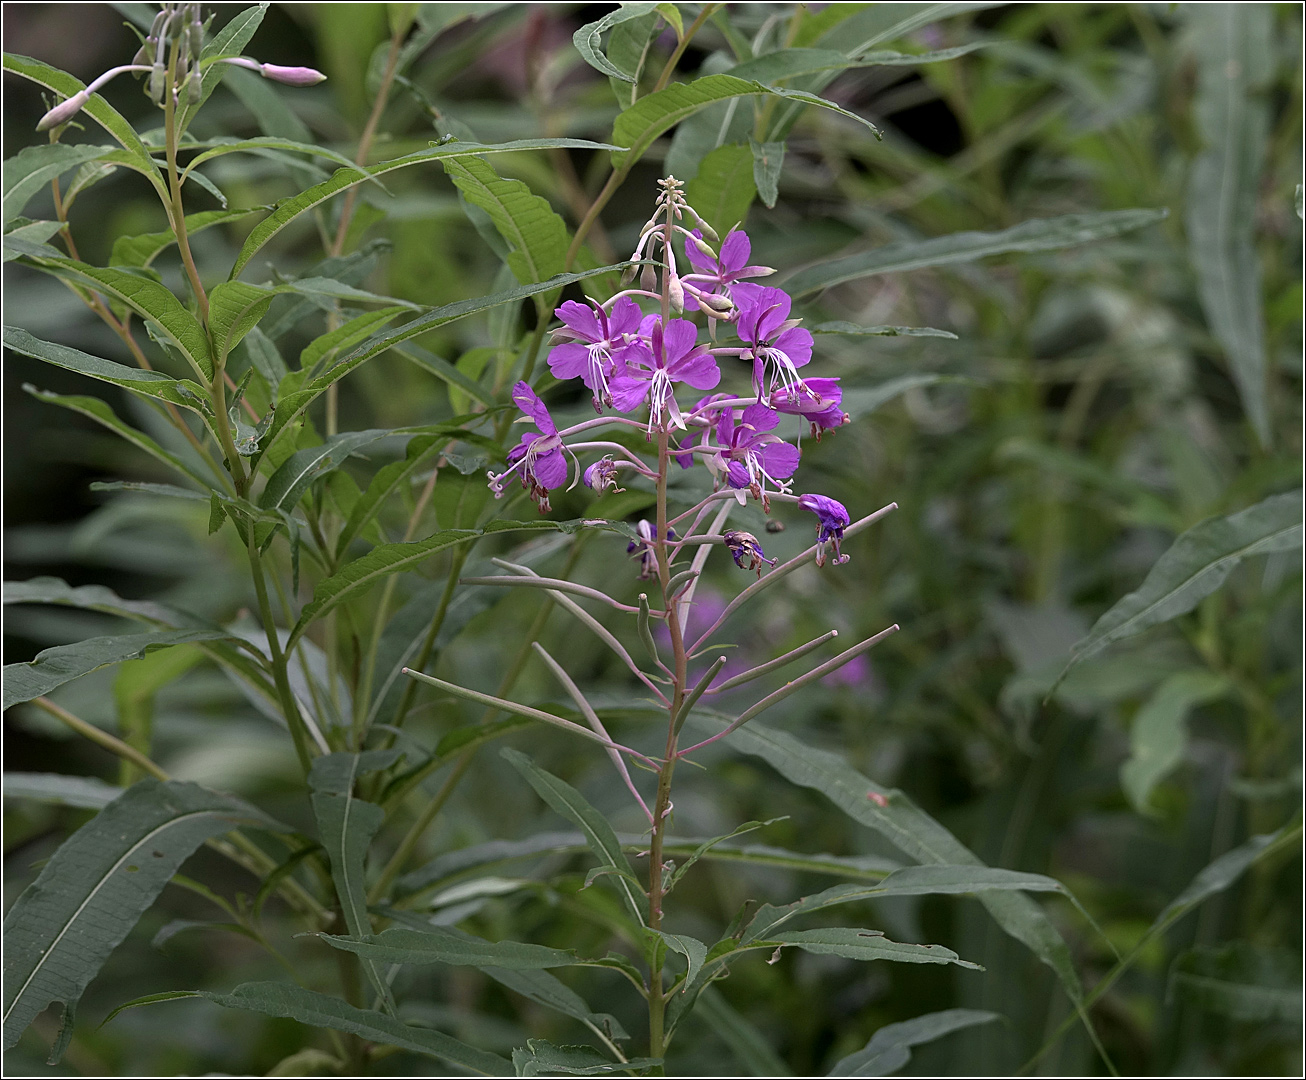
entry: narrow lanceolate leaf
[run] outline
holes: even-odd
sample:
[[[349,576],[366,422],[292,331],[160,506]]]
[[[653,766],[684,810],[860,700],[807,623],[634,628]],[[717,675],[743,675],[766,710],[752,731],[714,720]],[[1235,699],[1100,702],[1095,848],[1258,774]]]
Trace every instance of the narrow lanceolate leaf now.
[[[29,1023],[52,1002],[61,1001],[71,1011],[110,953],[122,941],[184,861],[203,841],[241,825],[256,825],[285,832],[285,828],[245,801],[188,783],[147,779],[129,789],[69,838],[54,854],[34,883],[22,893],[5,919],[4,1010],[4,1046],[12,1047]]]
[[[634,83],[634,77],[611,63],[601,48],[601,34],[620,23],[646,16],[654,12],[658,6],[656,2],[628,3],[601,19],[583,26],[573,34],[573,43],[577,50],[588,64],[607,76],[629,83]]]
[[[341,168],[327,180],[297,195],[279,202],[271,215],[252,231],[235,262],[230,277],[236,277],[260,248],[297,217],[342,191],[369,178],[359,168]],[[379,176],[395,170],[430,161],[492,153],[530,150],[565,149],[614,150],[620,147],[573,139],[532,139],[490,145],[457,142],[434,147],[370,166],[370,176]]]
[[[60,278],[119,300],[145,319],[150,320],[160,327],[164,335],[206,380],[211,379],[213,371],[207,335],[195,317],[187,310],[170,290],[152,279],[113,267],[101,268],[67,258],[33,254],[24,256],[27,262]]]
[[[614,124],[612,142],[629,149],[612,151],[614,168],[622,168],[630,161],[637,161],[661,134],[707,105],[743,96],[772,95],[831,110],[861,123],[878,136],[878,130],[866,120],[833,103],[808,92],[769,87],[758,81],[738,78],[732,75],[706,75],[685,84],[674,84],[640,99],[618,116]]]
[[[344,167],[364,171],[354,161],[342,154],[329,148],[286,138],[267,136],[260,136],[242,140],[223,138],[211,140],[205,144],[207,148],[188,162],[185,170],[187,174],[199,165],[214,158],[232,153],[251,152],[296,161],[300,160],[277,152],[290,151],[309,156],[329,159]]]
[[[278,400],[272,425],[262,445],[270,447],[280,432],[330,386],[368,361],[392,347],[419,335],[466,317],[575,283],[590,277],[623,269],[626,264],[614,264],[573,274],[560,274],[542,283],[521,286],[488,296],[454,303],[437,308],[402,325],[373,335],[360,344],[355,350],[297,391],[285,394]],[[476,395],[484,392],[476,387]]]
[[[1184,532],[1151,568],[1139,589],[1125,596],[1101,617],[1075,649],[1065,671],[1116,642],[1191,611],[1205,597],[1219,588],[1238,564],[1250,556],[1294,549],[1303,544],[1303,499],[1300,490],[1272,496],[1251,507],[1225,517],[1209,519]]]
[[[366,909],[365,860],[372,841],[384,821],[384,813],[379,806],[358,798],[354,792],[355,783],[361,775],[388,767],[401,755],[396,749],[355,754],[339,753],[326,754],[315,759],[308,778],[312,794],[311,801],[321,841],[328,854],[333,879],[346,924],[352,936],[361,937],[372,934],[372,925]],[[375,988],[392,1013],[395,1007],[387,982],[375,963],[366,960],[363,966]]]
[[[769,208],[774,208],[778,197],[778,183],[783,164],[785,149],[785,142],[759,142],[750,138],[749,144],[753,159],[753,176],[757,191],[764,204]]]
[[[357,315],[335,329],[319,336],[309,343],[300,353],[300,368],[312,377],[317,374],[318,365],[343,349],[350,349],[402,313],[403,309],[396,304],[382,309]]]
[[[4,665],[3,673],[3,709],[46,695],[61,685],[97,669],[129,659],[142,657],[150,649],[197,641],[210,641],[230,638],[226,631],[196,629],[91,638],[77,643],[47,649],[38,654],[33,662]]]
[[[659,930],[650,930],[649,933],[655,935],[670,949],[684,956],[687,964],[686,972],[681,987],[686,987],[692,984],[697,978],[707,956],[708,948],[706,944],[695,938],[681,934],[673,934]]]
[[[5,798],[22,798],[82,808],[101,809],[124,792],[122,788],[93,777],[75,776],[50,773],[7,773],[3,774],[3,793]]]
[[[775,945],[795,946],[811,953],[840,956],[865,961],[884,959],[896,962],[915,963],[949,963],[980,971],[980,966],[960,958],[955,952],[939,945],[925,945],[893,942],[878,931],[844,927],[831,927],[805,931],[792,931],[769,935],[765,942],[755,943],[757,947],[769,948]]]
[[[916,54],[911,54],[886,50],[861,54],[854,59],[837,50],[800,48],[781,49],[744,62],[730,69],[728,74],[767,83],[803,76],[827,73],[837,74],[844,71],[876,66],[911,66],[950,60],[984,47],[984,42],[974,42],[962,46]]]
[[[903,1022],[888,1024],[878,1029],[863,1049],[840,1060],[827,1075],[832,1077],[849,1076],[885,1076],[895,1072],[910,1060],[912,1047],[931,1042],[951,1032],[1003,1019],[1000,1014],[987,1011],[959,1008],[925,1014]]]
[[[37,389],[29,384],[24,384],[23,389],[37,400],[71,410],[92,419],[136,447],[195,482],[202,489],[212,488],[212,482],[176,455],[165,449],[149,436],[123,422],[106,402],[99,398],[81,395],[61,395]]]
[[[81,111],[99,124],[129,153],[133,167],[151,177],[156,187],[163,193],[165,187],[162,175],[132,125],[98,93],[92,95]],[[58,93],[64,98],[70,98],[85,88],[85,84],[67,73],[36,60],[20,55],[5,53],[3,62],[5,71],[14,73]]]
[[[807,267],[787,279],[782,287],[796,295],[808,294],[842,283],[874,275],[968,262],[995,255],[1053,250],[1116,236],[1156,223],[1168,215],[1165,209],[1132,209],[1031,220],[998,232],[964,232],[918,241],[904,241]]]
[[[558,1075],[584,1076],[629,1075],[635,1070],[639,1070],[645,1075],[649,1075],[648,1070],[661,1065],[663,1059],[643,1058],[628,1059],[620,1062],[610,1060],[597,1050],[587,1045],[556,1045],[542,1039],[528,1039],[526,1048],[515,1048],[512,1055],[515,1075],[527,1077]]]
[[[859,336],[900,336],[935,337],[956,340],[958,336],[952,332],[926,327],[915,327],[880,325],[870,326],[861,326],[847,321],[832,321],[810,327],[813,334],[835,334]]]
[[[22,214],[30,198],[56,178],[68,171],[116,149],[112,147],[47,143],[26,148],[3,163],[3,219],[6,223]]]
[[[523,776],[551,808],[579,828],[602,866],[615,872],[603,878],[616,888],[633,918],[642,925],[644,921],[646,897],[636,884],[635,875],[610,824],[575,788],[537,766],[525,755],[505,747],[501,753]]]
[[[337,467],[351,455],[372,444],[393,434],[392,429],[369,429],[332,436],[319,446],[306,448],[291,455],[271,476],[259,500],[259,505],[266,509],[293,509],[313,480]]]
[[[543,970],[515,970],[494,966],[485,966],[481,970],[501,984],[532,1001],[576,1019],[606,1033],[612,1039],[623,1039],[629,1037],[614,1016],[594,1012],[585,1000],[554,976]]]
[[[757,191],[755,180],[753,154],[749,147],[741,144],[727,144],[712,150],[699,163],[697,174],[687,184],[687,199],[720,236],[724,237],[730,229],[744,221]]]
[[[1130,730],[1131,757],[1120,767],[1121,784],[1135,809],[1144,814],[1152,813],[1150,798],[1153,788],[1182,761],[1187,741],[1185,724],[1188,713],[1192,708],[1221,696],[1232,687],[1224,677],[1205,670],[1191,670],[1177,673],[1167,678],[1135,715]]]
[[[380,934],[350,937],[319,935],[321,939],[333,947],[379,963],[424,965],[438,962],[456,966],[489,966],[518,970],[530,970],[571,966],[577,962],[576,953],[528,943],[509,941],[491,942],[449,927],[433,927],[420,930],[404,927],[391,927]]]
[[[491,1076],[512,1076],[512,1065],[500,1056],[478,1049],[433,1029],[412,1026],[377,1011],[357,1008],[340,999],[305,989],[291,983],[256,982],[241,984],[230,995],[201,991],[196,994],[224,1007],[257,1012],[269,1016],[289,1018],[311,1026],[341,1031],[382,1046],[389,1046],[433,1057],[478,1075]]]
[[[495,228],[511,248],[506,261],[521,284],[541,282],[563,271],[568,241],[568,232],[562,218],[553,211],[548,201],[533,193],[526,184],[518,180],[501,178],[487,162],[473,156],[443,161],[446,172],[468,201],[488,213]]]
[[[729,1004],[721,993],[711,986],[702,992],[697,1005],[697,1013],[729,1047],[739,1061],[747,1069],[746,1075],[758,1077],[788,1077],[794,1074],[776,1054],[766,1036],[752,1023]]]
[[[5,325],[3,332],[4,347],[64,369],[205,415],[211,415],[212,410],[203,388],[193,380],[175,379],[160,372],[129,367],[91,355],[70,347],[36,338],[23,329]]]
[[[1193,9],[1193,41],[1198,58],[1197,89],[1193,104],[1195,124],[1207,148],[1193,162],[1187,185],[1186,226],[1202,304],[1209,327],[1224,349],[1246,414],[1262,446],[1268,446],[1271,437],[1266,379],[1266,360],[1259,259],[1254,242],[1257,230],[1257,204],[1270,127],[1269,89],[1275,72],[1272,9],[1261,5],[1210,4]]]
[[[176,236],[168,230],[160,232],[120,237],[114,241],[110,259],[110,266],[125,266],[148,267],[158,255],[176,242]],[[189,237],[214,226],[242,219],[256,213],[267,211],[268,206],[242,209],[202,211],[185,216],[186,231]]]
[[[1170,973],[1170,992],[1184,1001],[1204,1010],[1245,1022],[1284,1022],[1300,1026],[1303,1002],[1300,961],[1288,950],[1266,949],[1244,942],[1233,942],[1219,948],[1199,947],[1188,950],[1177,959]]]

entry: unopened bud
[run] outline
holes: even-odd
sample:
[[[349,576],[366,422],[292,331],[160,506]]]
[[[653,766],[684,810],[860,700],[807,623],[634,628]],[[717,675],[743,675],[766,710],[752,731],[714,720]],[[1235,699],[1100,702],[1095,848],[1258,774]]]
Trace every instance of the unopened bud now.
[[[203,27],[199,17],[199,10],[197,5],[193,12],[192,20],[187,27],[188,46],[193,59],[198,60],[201,54],[203,46]]]
[[[635,263],[630,263],[622,273],[620,280],[620,284],[623,289],[629,286],[634,279],[638,271],[638,265]]]
[[[37,126],[37,131],[45,131],[68,122],[74,116],[80,111],[89,99],[89,94],[84,89],[51,109],[42,117]]]
[[[677,315],[683,314],[684,308],[685,290],[679,278],[673,274],[669,279],[668,290],[671,310]]]
[[[698,237],[691,234],[688,239],[693,242],[699,251],[704,255],[715,260],[717,258],[717,254],[710,245]]]
[[[190,77],[187,83],[187,102],[193,105],[199,104],[202,99],[202,83],[198,61],[192,69]]]
[[[167,74],[165,66],[157,60],[150,76],[148,91],[149,97],[157,104],[162,104],[165,91]]]
[[[653,292],[657,291],[657,279],[656,268],[653,263],[649,263],[643,266],[640,277],[640,285],[642,289],[649,292]]]
[[[327,76],[319,71],[308,67],[288,67],[264,63],[260,67],[260,72],[263,77],[292,86],[311,86],[325,80]]]

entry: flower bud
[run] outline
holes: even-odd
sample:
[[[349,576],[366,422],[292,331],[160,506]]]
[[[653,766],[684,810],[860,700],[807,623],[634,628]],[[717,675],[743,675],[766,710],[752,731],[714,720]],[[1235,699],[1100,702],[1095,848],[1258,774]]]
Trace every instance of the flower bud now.
[[[734,305],[731,299],[720,294],[710,293],[701,293],[696,296],[698,302],[711,317],[728,318],[734,310]]]
[[[199,104],[202,99],[202,83],[198,61],[193,66],[187,85],[187,100],[189,104],[195,105]]]
[[[38,123],[36,131],[45,131],[68,122],[74,116],[81,110],[89,99],[89,95],[86,90],[82,90],[47,112]]]
[[[157,59],[151,73],[148,88],[149,97],[157,104],[162,104],[165,91],[167,74],[165,66]]]
[[[311,86],[325,80],[328,76],[315,69],[304,67],[289,67],[264,63],[260,67],[260,73],[263,77],[292,86]]]
[[[657,292],[657,281],[656,266],[650,263],[643,266],[640,276],[640,285],[643,290],[650,292]]]
[[[668,290],[671,310],[674,314],[679,315],[683,313],[684,309],[685,291],[679,277],[672,274],[669,280]]]
[[[702,239],[696,236],[691,233],[686,242],[692,241],[698,250],[704,255],[712,259],[717,259],[717,253]]]

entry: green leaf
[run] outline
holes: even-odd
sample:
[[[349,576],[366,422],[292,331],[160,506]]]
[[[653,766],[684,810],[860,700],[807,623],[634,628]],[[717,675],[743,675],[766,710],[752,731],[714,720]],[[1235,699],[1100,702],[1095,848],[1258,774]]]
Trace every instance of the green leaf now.
[[[737,224],[742,224],[757,193],[752,152],[747,145],[727,144],[710,151],[701,161],[696,175],[688,182],[686,192],[688,201],[722,238]]]
[[[568,233],[562,218],[553,211],[548,201],[535,194],[522,181],[500,178],[490,165],[478,158],[471,156],[442,162],[446,172],[468,201],[488,213],[496,229],[511,248],[506,261],[520,283],[527,284],[543,281],[563,271],[568,243]]]
[[[198,383],[184,379],[175,379],[161,372],[129,367],[88,354],[67,346],[38,339],[24,330],[6,325],[3,331],[5,348],[64,369],[196,412],[202,416],[212,416],[212,409],[205,390]]]
[[[601,46],[601,34],[616,25],[652,14],[659,6],[657,2],[647,3],[627,3],[599,20],[587,24],[578,29],[573,36],[573,44],[587,64],[610,77],[630,84],[636,81],[633,74],[614,65],[603,52]]]
[[[701,994],[697,1004],[698,1014],[729,1047],[741,1064],[747,1068],[747,1075],[758,1077],[782,1077],[794,1075],[784,1062],[778,1057],[761,1031],[730,1005],[719,991],[709,985]]]
[[[832,321],[810,327],[812,334],[837,334],[846,335],[938,337],[956,340],[958,335],[947,331],[924,327],[889,326],[885,325],[863,326],[844,321]]]
[[[655,935],[670,948],[685,957],[687,964],[687,970],[681,985],[682,990],[693,983],[701,970],[708,951],[707,945],[695,938],[686,935],[674,934],[659,930],[649,930],[650,935]]]
[[[1135,715],[1130,732],[1131,756],[1120,768],[1121,784],[1135,809],[1142,814],[1152,813],[1149,803],[1152,789],[1183,760],[1186,743],[1185,723],[1188,712],[1195,706],[1206,703],[1226,693],[1231,687],[1226,678],[1204,670],[1178,672],[1167,678]]]
[[[167,193],[161,173],[131,124],[97,92],[91,96],[81,111],[102,126],[128,153],[127,162],[147,176],[162,195]],[[67,73],[31,58],[15,54],[4,53],[4,71],[12,72],[60,94],[64,98],[70,98],[86,88],[86,84]]]
[[[613,27],[606,52],[606,59],[623,73],[623,77],[611,77],[609,82],[619,107],[626,108],[638,99],[638,85],[644,73],[651,49],[665,18],[671,18],[671,13],[679,14],[673,4],[659,5],[659,10],[621,23]]]
[[[349,516],[336,540],[336,561],[342,561],[350,545],[376,517],[385,501],[392,493],[404,489],[415,475],[425,470],[448,444],[444,437],[423,436],[412,437],[407,446],[405,457],[378,470],[360,497],[351,508]]]
[[[1209,519],[1182,533],[1153,566],[1140,587],[1117,602],[1094,625],[1087,636],[1076,645],[1061,677],[1074,666],[1114,643],[1193,610],[1202,599],[1220,587],[1241,560],[1259,554],[1291,550],[1303,544],[1303,506],[1301,490],[1272,496],[1246,509],[1224,517]]]
[[[22,214],[28,201],[40,190],[67,171],[112,152],[116,148],[80,144],[49,143],[27,147],[3,163],[3,221],[7,223]]]
[[[837,50],[802,48],[780,49],[741,63],[730,69],[727,73],[738,78],[754,80],[767,84],[796,77],[826,73],[837,75],[844,71],[879,66],[910,66],[951,60],[985,46],[986,42],[973,42],[957,47],[915,54],[890,51],[866,53],[853,58]]]
[[[510,941],[491,942],[449,927],[432,926],[422,930],[394,926],[377,935],[356,935],[349,937],[318,936],[332,947],[355,954],[378,963],[419,964],[443,963],[455,966],[488,966],[518,970],[528,970],[570,966],[577,962],[576,953],[533,944]]]
[[[396,305],[375,311],[362,313],[350,319],[337,328],[314,339],[301,352],[299,361],[301,370],[312,373],[327,356],[340,350],[351,348],[370,334],[378,330],[399,315],[404,309]]]
[[[5,919],[4,1045],[11,1048],[31,1021],[53,1001],[62,1001],[71,1011],[112,950],[121,942],[183,863],[204,840],[246,824],[283,831],[287,829],[245,801],[188,783],[145,779],[121,795],[59,847],[33,884],[22,893]]]
[[[402,753],[397,750],[376,750],[356,754],[342,753],[325,754],[314,759],[308,779],[312,792],[311,801],[321,841],[328,854],[333,879],[347,928],[354,937],[364,937],[373,931],[367,910],[364,863],[372,841],[386,818],[380,807],[355,797],[355,782],[362,775],[389,767]],[[374,987],[389,1010],[394,1013],[394,1004],[386,979],[373,962],[367,960],[363,965]]]
[[[1191,30],[1198,61],[1196,94],[1193,101],[1194,122],[1207,148],[1195,158],[1187,182],[1186,221],[1191,257],[1207,322],[1224,349],[1247,416],[1262,447],[1269,446],[1271,436],[1266,377],[1267,362],[1264,332],[1260,261],[1256,246],[1258,200],[1271,123],[1268,93],[1275,69],[1272,10],[1258,5],[1245,10],[1203,5],[1193,11]]]
[[[907,963],[949,963],[975,970],[982,970],[979,965],[961,959],[955,952],[939,945],[925,945],[893,942],[879,931],[842,927],[829,927],[805,931],[792,931],[768,936],[767,940],[747,947],[770,948],[777,945],[793,946],[815,954],[833,955],[864,961],[882,959]]]
[[[912,1047],[928,1043],[954,1031],[1003,1019],[1000,1014],[987,1011],[959,1008],[925,1014],[906,1021],[888,1024],[878,1029],[863,1049],[840,1060],[827,1076],[884,1076],[895,1072],[910,1060]]]
[[[260,136],[243,140],[223,138],[211,139],[206,145],[210,147],[191,159],[185,167],[185,174],[190,174],[198,165],[227,154],[239,152],[251,152],[267,155],[269,151],[293,151],[301,154],[329,159],[346,168],[370,175],[370,171],[359,166],[351,159],[342,154],[327,147],[289,138],[269,136]],[[280,158],[282,154],[272,154],[273,157]],[[288,159],[297,163],[299,159]]]
[[[122,794],[124,789],[96,778],[49,773],[7,773],[3,774],[3,793],[5,798],[23,798],[81,808],[100,809]]]
[[[194,994],[227,1008],[248,1010],[270,1016],[290,1018],[311,1026],[341,1031],[382,1046],[388,1045],[436,1058],[479,1075],[510,1076],[514,1073],[508,1061],[497,1055],[477,1049],[438,1031],[409,1025],[380,1012],[356,1008],[345,1001],[290,984],[270,982],[242,983],[229,995],[200,991]]]
[[[454,303],[437,308],[402,325],[374,335],[366,340],[353,352],[338,362],[328,371],[312,380],[301,389],[284,395],[278,400],[273,422],[263,445],[269,447],[284,428],[330,386],[369,360],[396,345],[441,326],[501,305],[516,302],[594,276],[623,268],[625,264],[613,265],[571,274],[558,275],[546,282],[521,286],[488,296]],[[462,382],[475,389],[474,395],[480,401],[485,391],[457,372]]]
[[[3,709],[46,695],[61,685],[106,666],[142,656],[150,649],[191,642],[230,639],[230,635],[221,630],[190,629],[167,632],[160,631],[138,634],[99,637],[42,650],[32,662],[5,665],[3,671]]]
[[[151,279],[114,267],[100,268],[71,259],[37,254],[23,255],[26,261],[56,276],[121,301],[144,318],[153,321],[206,381],[212,378],[213,370],[207,335],[197,320],[166,287]]]
[[[25,218],[18,218],[11,222],[12,228],[8,228],[5,234],[6,240],[12,236],[23,248],[6,244],[3,249],[3,261],[8,262],[19,257],[32,247],[40,248],[49,246],[46,242],[62,230],[62,224],[58,221],[32,221]],[[49,253],[58,254],[58,250],[50,246]]]
[[[230,275],[234,279],[258,250],[294,219],[336,194],[370,177],[352,167],[338,170],[331,178],[297,195],[278,202],[272,214],[253,230],[238,255]],[[370,170],[371,176],[378,176],[397,169],[430,161],[489,153],[550,149],[585,149],[592,150],[617,149],[608,145],[573,139],[528,139],[493,145],[459,142],[430,148],[373,165]]]
[[[787,279],[782,286],[791,294],[802,295],[873,275],[968,262],[993,255],[1054,250],[1115,236],[1156,223],[1167,216],[1168,210],[1133,209],[1071,215],[1046,219],[1033,219],[999,232],[963,232],[924,240],[899,242],[807,267]]]
[[[491,393],[482,385],[471,378],[456,366],[428,351],[412,344],[408,344],[402,347],[396,347],[395,352],[403,358],[412,362],[448,384],[453,405],[453,393],[457,391],[489,408],[495,407],[496,403]]]
[[[614,871],[609,880],[619,892],[629,912],[638,923],[644,924],[644,894],[635,883],[637,879],[610,824],[575,788],[537,766],[525,755],[509,748],[502,748],[501,755],[513,765],[551,808],[579,828],[602,866]]]
[[[128,442],[207,489],[212,488],[213,484],[178,457],[165,449],[147,435],[121,421],[106,402],[96,397],[76,395],[60,395],[38,389],[25,383],[23,389],[37,400],[71,410],[92,419]]]
[[[595,1013],[581,997],[558,979],[544,970],[516,970],[495,966],[488,966],[480,969],[497,982],[532,1001],[576,1019],[604,1033],[611,1039],[625,1039],[629,1037],[614,1016],[604,1013]]]
[[[170,229],[160,232],[130,236],[120,236],[114,242],[110,259],[110,266],[148,267],[158,255],[176,242],[176,237]],[[238,220],[269,209],[261,206],[245,209],[203,211],[185,216],[186,233],[191,237],[213,226]]]
[[[772,95],[831,110],[856,120],[878,135],[875,126],[853,113],[805,91],[787,90],[766,86],[761,83],[723,74],[703,76],[689,83],[672,85],[642,98],[618,116],[614,124],[612,141],[629,149],[612,151],[613,168],[623,168],[627,163],[639,160],[651,144],[668,129],[709,104],[743,96]]]
[[[394,434],[391,429],[371,429],[344,433],[330,437],[320,445],[298,451],[285,460],[271,476],[259,500],[259,505],[265,509],[293,509],[314,480],[337,467],[353,454],[378,441]]]
[[[1303,1004],[1300,961],[1286,951],[1263,949],[1246,942],[1232,942],[1222,947],[1197,947],[1179,955],[1170,973],[1170,993],[1202,1009],[1244,1022],[1270,1023],[1281,1022],[1301,1027]]]
[[[209,323],[216,355],[222,362],[239,342],[265,315],[270,304],[277,294],[277,290],[236,281],[225,281],[216,286],[209,292]]]
[[[785,149],[785,142],[759,142],[750,137],[749,145],[753,160],[753,176],[757,191],[764,204],[769,208],[774,208],[778,197],[778,183],[783,164]]]
[[[557,1074],[589,1076],[622,1073],[637,1069],[646,1070],[662,1064],[662,1059],[639,1058],[618,1062],[610,1061],[594,1048],[584,1045],[555,1045],[543,1039],[528,1039],[526,1048],[513,1049],[514,1075],[526,1077]]]

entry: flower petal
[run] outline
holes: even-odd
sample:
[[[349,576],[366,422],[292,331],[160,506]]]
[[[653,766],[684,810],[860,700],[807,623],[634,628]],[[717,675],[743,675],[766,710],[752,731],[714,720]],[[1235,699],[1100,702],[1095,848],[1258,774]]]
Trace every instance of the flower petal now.
[[[555,310],[555,315],[580,337],[591,342],[598,342],[604,339],[603,331],[595,310],[590,305],[568,300]]]
[[[721,246],[719,258],[720,267],[724,274],[735,272],[745,267],[751,254],[751,243],[746,233],[741,229],[730,233]]]
[[[525,381],[520,381],[514,386],[512,397],[514,402],[526,415],[530,416],[540,430],[547,435],[556,434],[556,426],[553,422],[547,408],[539,397]]]
[[[547,362],[553,375],[561,381],[581,377],[588,379],[589,367],[587,346],[574,342],[557,345],[548,353]]]
[[[792,476],[798,467],[801,455],[797,447],[785,442],[774,442],[766,445],[755,451],[764,469],[769,476],[777,480],[783,480]]]

